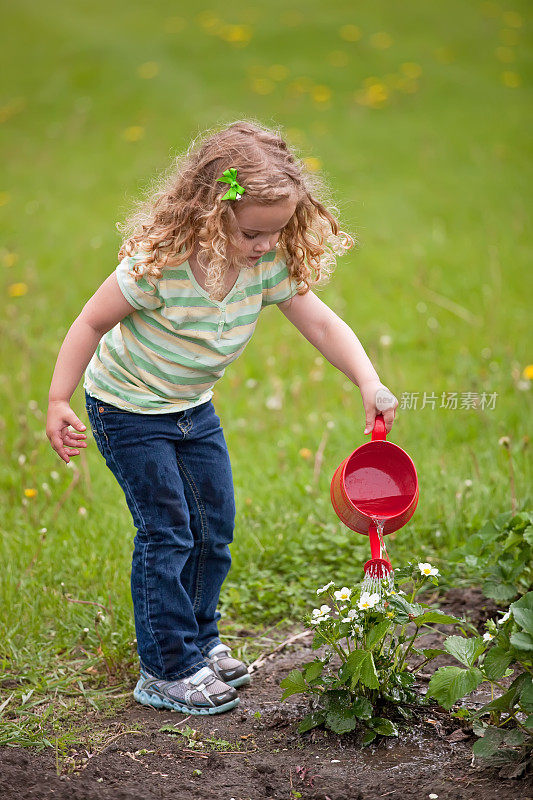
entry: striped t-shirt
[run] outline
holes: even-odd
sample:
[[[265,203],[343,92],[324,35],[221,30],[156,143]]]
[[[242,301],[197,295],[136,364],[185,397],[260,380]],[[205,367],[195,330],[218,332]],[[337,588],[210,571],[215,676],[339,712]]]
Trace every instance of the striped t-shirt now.
[[[102,337],[85,372],[84,387],[88,394],[125,410],[148,414],[175,412],[201,404],[212,398],[212,386],[224,374],[225,368],[241,354],[252,335],[262,307],[288,300],[297,293],[297,284],[289,275],[285,260],[273,249],[255,265],[241,270],[234,286],[222,301],[213,300],[196,280],[187,261],[176,267],[164,267],[162,279],[153,281],[155,288],[143,277],[136,283],[130,268],[140,256],[125,257],[116,268],[118,284],[127,301],[136,309],[118,323]]]

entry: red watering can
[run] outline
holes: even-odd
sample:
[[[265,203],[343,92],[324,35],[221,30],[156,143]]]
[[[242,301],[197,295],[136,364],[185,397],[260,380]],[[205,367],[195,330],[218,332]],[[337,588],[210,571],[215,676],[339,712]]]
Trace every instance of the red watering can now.
[[[392,586],[392,568],[385,546],[383,536],[399,529],[407,523],[416,509],[419,494],[417,473],[413,461],[405,451],[397,445],[386,441],[386,430],[383,415],[377,415],[371,439],[359,447],[340,464],[333,477],[331,484],[331,499],[335,511],[343,523],[353,530],[369,536],[372,558],[365,565],[365,581],[363,589],[380,591],[382,580]]]

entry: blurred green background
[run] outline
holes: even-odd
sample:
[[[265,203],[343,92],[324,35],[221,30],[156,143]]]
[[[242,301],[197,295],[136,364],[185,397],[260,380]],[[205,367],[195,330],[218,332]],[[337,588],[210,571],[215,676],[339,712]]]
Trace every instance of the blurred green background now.
[[[388,546],[394,564],[412,557],[438,564],[448,583],[465,579],[460,544],[490,516],[527,507],[531,475],[529,424],[531,420],[531,158],[531,6],[525,2],[345,2],[196,3],[72,1],[2,3],[0,247],[3,281],[0,394],[2,520],[1,524],[0,653],[4,673],[46,689],[63,661],[104,658],[112,675],[134,664],[133,623],[128,583],[134,529],[123,495],[92,442],[70,469],[52,452],[45,434],[48,389],[59,346],[84,303],[116,266],[120,239],[115,228],[160,173],[203,131],[244,117],[281,129],[300,157],[326,180],[344,228],[358,238],[358,247],[343,258],[320,296],[355,329],[382,379],[399,397],[419,393],[417,408],[399,408],[391,437],[413,457],[420,479],[420,500],[415,516]],[[217,386],[214,398],[232,456],[238,511],[232,567],[221,598],[226,633],[252,643],[254,630],[293,623],[314,603],[316,587],[330,580],[349,585],[360,578],[368,547],[364,539],[342,527],[329,502],[329,483],[336,466],[363,441],[364,417],[359,391],[317,353],[275,308],[266,310],[250,345]],[[460,407],[464,393],[492,394],[492,408]],[[81,386],[71,404],[87,423]],[[458,393],[458,409],[443,407],[442,394]],[[105,620],[95,620],[96,604],[105,606]]]

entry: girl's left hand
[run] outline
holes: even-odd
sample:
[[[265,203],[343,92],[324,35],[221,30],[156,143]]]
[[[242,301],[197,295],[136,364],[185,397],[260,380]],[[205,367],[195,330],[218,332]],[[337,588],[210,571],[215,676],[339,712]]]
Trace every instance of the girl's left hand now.
[[[364,383],[359,386],[363,402],[366,420],[364,432],[365,436],[373,430],[375,422],[375,416],[382,413],[387,433],[391,431],[395,416],[395,411],[399,404],[397,399],[391,391],[383,384],[379,380],[375,380]]]

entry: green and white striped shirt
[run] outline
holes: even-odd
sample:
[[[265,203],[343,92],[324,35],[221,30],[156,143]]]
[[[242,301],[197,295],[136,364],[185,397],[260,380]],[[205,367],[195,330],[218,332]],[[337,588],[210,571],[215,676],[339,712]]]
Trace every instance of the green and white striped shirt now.
[[[88,394],[128,411],[151,414],[175,412],[204,403],[212,397],[212,387],[224,373],[226,367],[240,355],[253,334],[260,311],[265,306],[285,301],[297,294],[297,283],[289,277],[286,263],[277,251],[273,250],[263,256],[257,265],[241,270],[234,286],[222,301],[213,301],[195,279],[188,261],[175,268],[167,267],[153,288],[143,276],[137,283],[129,269],[140,256],[126,257],[117,265],[116,272],[119,286],[126,299],[136,310],[123,319],[102,337],[85,372],[84,387]]]

